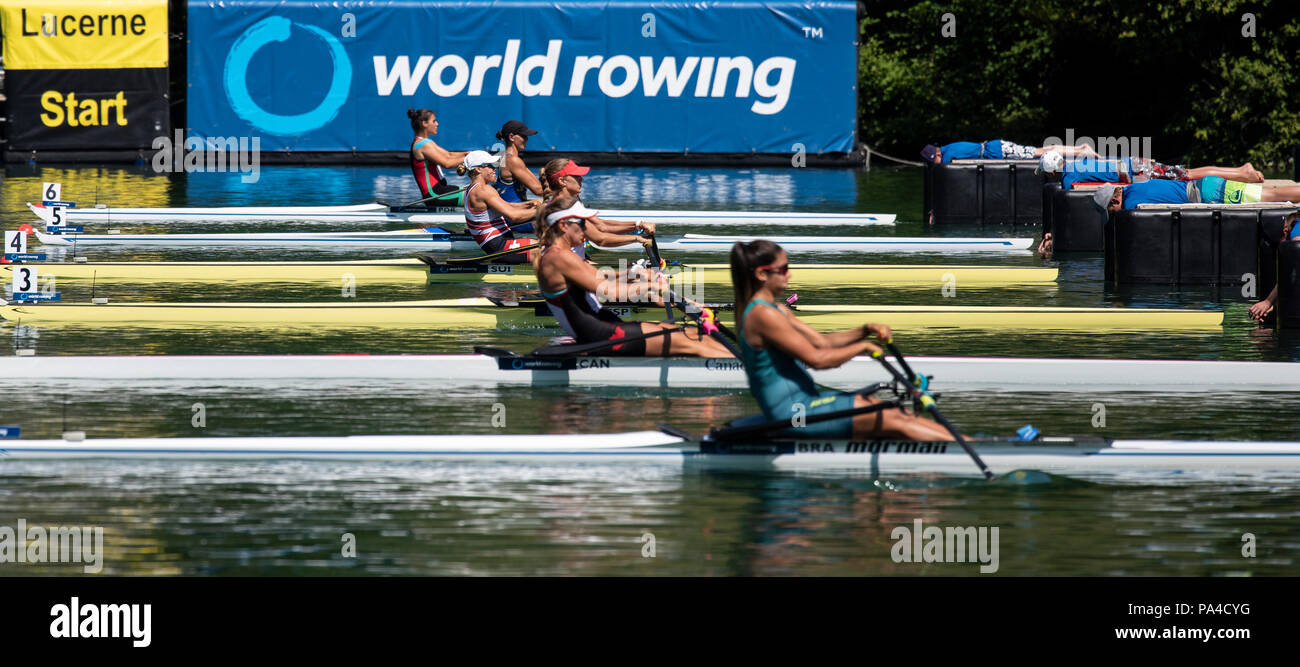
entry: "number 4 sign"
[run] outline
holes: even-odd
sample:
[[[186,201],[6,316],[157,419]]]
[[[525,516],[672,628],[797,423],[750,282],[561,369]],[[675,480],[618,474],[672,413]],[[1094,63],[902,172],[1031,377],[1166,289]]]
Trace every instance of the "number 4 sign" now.
[[[27,234],[22,231],[4,231],[4,254],[25,254],[27,251]]]
[[[8,262],[41,261],[45,259],[45,253],[27,253],[27,236],[25,231],[5,231],[4,236],[3,261]]]

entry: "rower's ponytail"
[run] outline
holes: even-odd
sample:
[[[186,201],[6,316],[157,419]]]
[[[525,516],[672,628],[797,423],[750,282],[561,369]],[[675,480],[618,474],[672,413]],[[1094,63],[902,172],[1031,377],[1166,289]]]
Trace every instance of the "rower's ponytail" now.
[[[555,174],[562,170],[570,161],[568,158],[555,158],[548,162],[542,168],[540,172],[540,177],[542,188],[542,195],[543,199],[548,199],[554,195],[556,190],[551,180],[551,175]]]
[[[739,242],[733,245],[730,255],[730,265],[734,291],[734,305],[739,317],[761,284],[755,275],[755,269],[761,266],[772,264],[783,250],[778,244],[764,239],[749,242]]]
[[[430,116],[434,115],[434,112],[426,108],[419,109],[408,109],[407,114],[411,124],[413,131],[419,132],[422,128],[424,123]]]

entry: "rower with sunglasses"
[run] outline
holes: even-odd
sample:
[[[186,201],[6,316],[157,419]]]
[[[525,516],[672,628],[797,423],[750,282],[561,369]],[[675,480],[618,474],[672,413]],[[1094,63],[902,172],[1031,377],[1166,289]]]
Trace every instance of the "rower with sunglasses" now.
[[[483,252],[489,254],[515,249],[531,247],[534,243],[530,238],[515,236],[515,232],[533,232],[532,220],[538,204],[537,200],[521,203],[505,201],[492,186],[501,157],[477,150],[468,153],[461,166],[470,177],[470,184],[465,191],[463,206],[467,231],[479,245]],[[531,260],[526,252],[518,252],[494,259],[499,263],[524,263]]]
[[[789,260],[784,250],[772,241],[758,240],[733,246],[730,261],[735,297],[737,338],[750,388],[767,420],[792,420],[796,417],[866,407],[880,401],[872,397],[819,388],[804,366],[820,369],[839,367],[861,353],[881,353],[881,349],[867,339],[873,337],[886,342],[893,336],[889,326],[868,323],[856,329],[824,334],[799,321],[782,300],[789,280]],[[893,408],[887,410],[791,427],[786,433],[800,437],[827,438],[888,438],[933,441],[953,441],[949,431],[937,423]]]
[[[498,176],[493,186],[505,201],[516,203],[527,201],[529,191],[540,196],[544,193],[542,184],[527,166],[520,155],[525,149],[529,137],[538,134],[536,130],[528,128],[524,123],[518,120],[510,120],[505,123],[495,137],[504,142],[505,150],[498,171]]]
[[[573,250],[582,247],[587,239],[587,229],[597,212],[586,208],[575,198],[561,195],[545,205],[540,218],[539,237],[543,250],[534,261],[539,285],[551,311],[563,328],[579,343],[592,343],[631,338],[628,342],[615,344],[598,352],[602,356],[654,356],[687,355],[706,357],[731,357],[730,352],[711,338],[703,337],[694,329],[680,329],[667,334],[643,338],[645,334],[676,328],[672,323],[625,322],[603,307],[597,297],[620,303],[662,303],[661,293],[664,288],[642,269],[634,266],[624,273],[598,269],[578,256]]]
[[[590,168],[583,166],[568,158],[556,158],[547,163],[541,171],[544,187],[543,196],[545,200],[550,201],[557,197],[566,196],[581,200],[583,177],[590,172]],[[651,223],[607,220],[594,216],[587,221],[587,235],[592,244],[603,247],[613,247],[630,244],[638,240],[638,235],[654,236],[655,226]],[[585,257],[585,248],[580,247],[573,250],[581,257]]]

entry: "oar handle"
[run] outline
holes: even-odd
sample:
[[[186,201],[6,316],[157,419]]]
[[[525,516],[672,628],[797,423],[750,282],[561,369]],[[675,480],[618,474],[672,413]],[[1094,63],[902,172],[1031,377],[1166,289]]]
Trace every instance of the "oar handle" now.
[[[648,257],[654,266],[652,270],[656,276],[661,273],[664,263],[659,253],[656,239],[651,235],[649,244],[645,244],[645,250]],[[668,321],[672,321],[674,318],[672,309],[671,300],[665,300],[664,304]]]
[[[733,341],[736,336],[717,320],[716,315],[711,308],[700,306],[698,314],[692,312],[687,301],[672,290],[668,290],[669,300],[676,302],[687,316],[697,322],[706,334],[710,336],[725,348],[737,359],[743,359],[742,354]]]
[[[947,430],[972,459],[987,480],[993,480],[995,476],[978,454],[965,439],[960,432],[938,409],[934,397],[923,387],[915,381],[915,375],[891,340],[885,342],[886,347],[896,356],[900,364],[908,370],[906,376],[892,365],[884,356],[883,352],[876,351],[872,355],[896,380],[909,387],[912,394],[920,403],[923,409]]]

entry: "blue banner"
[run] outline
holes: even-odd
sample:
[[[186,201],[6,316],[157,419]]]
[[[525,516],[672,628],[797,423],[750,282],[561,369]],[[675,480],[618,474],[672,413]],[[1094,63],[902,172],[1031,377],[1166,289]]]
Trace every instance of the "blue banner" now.
[[[261,136],[263,150],[336,151],[395,151],[407,149],[413,136],[406,109],[430,108],[439,115],[438,144],[453,150],[491,147],[503,122],[517,118],[540,133],[528,143],[532,150],[595,152],[744,153],[848,152],[854,148],[856,117],[856,3],[842,0],[802,2],[649,2],[485,0],[326,2],[254,0],[212,0],[188,3],[188,129],[194,137]]]

